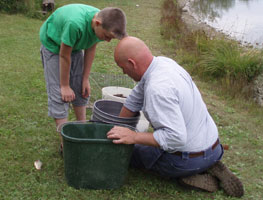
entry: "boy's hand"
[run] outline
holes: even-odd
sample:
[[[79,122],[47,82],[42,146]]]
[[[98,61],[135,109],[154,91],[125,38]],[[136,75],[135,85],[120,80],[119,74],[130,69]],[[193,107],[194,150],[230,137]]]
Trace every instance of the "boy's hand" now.
[[[87,79],[83,78],[82,87],[82,94],[83,98],[88,98],[90,95],[90,91],[91,93],[90,88],[90,84],[89,79]]]
[[[73,90],[68,86],[63,86],[65,87],[61,87],[61,92],[62,100],[66,102],[70,102],[74,100],[75,98],[75,94]]]

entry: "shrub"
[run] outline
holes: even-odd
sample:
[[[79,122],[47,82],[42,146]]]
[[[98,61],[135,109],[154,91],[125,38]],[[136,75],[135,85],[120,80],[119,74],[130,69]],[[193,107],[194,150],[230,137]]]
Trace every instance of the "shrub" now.
[[[237,42],[224,39],[216,39],[207,41],[199,45],[203,47],[200,50],[201,60],[198,66],[203,73],[217,79],[224,78],[228,78],[230,82],[240,80],[245,81],[245,84],[250,82],[261,73],[262,69],[263,69],[262,54],[259,50],[255,49],[247,49],[240,46]]]
[[[18,9],[21,9],[21,4],[22,6],[24,2],[23,1],[13,0],[0,0],[0,10],[3,11],[10,13],[14,13],[18,11]]]
[[[22,13],[30,17],[40,17],[40,13],[36,11],[40,11],[40,9],[42,1],[40,0],[0,0],[0,11],[6,12],[11,14],[18,13]]]
[[[163,3],[161,11],[161,16],[162,16],[160,21],[161,25],[161,34],[165,37],[163,38],[169,39],[174,37],[178,34],[175,34],[182,29],[183,24],[181,18],[181,10],[176,4],[175,5],[173,0],[167,0],[163,2]]]

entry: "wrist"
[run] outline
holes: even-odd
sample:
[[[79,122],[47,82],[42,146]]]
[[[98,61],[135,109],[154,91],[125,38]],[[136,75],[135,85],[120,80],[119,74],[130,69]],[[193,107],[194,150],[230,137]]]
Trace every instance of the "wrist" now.
[[[70,86],[66,84],[60,84],[60,87],[63,88],[68,88]]]
[[[83,77],[82,81],[85,82],[89,82],[89,77]]]
[[[134,132],[133,143],[134,144],[139,144],[139,133],[135,132],[137,131],[132,131]]]
[[[83,78],[83,79],[88,80],[89,79],[89,75],[85,75],[84,73]]]

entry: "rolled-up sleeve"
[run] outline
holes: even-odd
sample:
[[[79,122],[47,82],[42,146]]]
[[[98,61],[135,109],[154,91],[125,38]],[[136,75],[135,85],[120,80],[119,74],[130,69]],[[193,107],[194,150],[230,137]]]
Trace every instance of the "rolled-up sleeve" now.
[[[184,120],[179,104],[177,96],[169,90],[165,90],[160,91],[152,90],[147,92],[149,93],[146,96],[146,107],[145,109],[151,121],[151,123],[154,128],[154,132],[153,134],[154,138],[160,146],[160,148],[168,152],[174,152],[180,150],[186,144],[187,138],[186,128]]]
[[[138,83],[133,89],[131,93],[127,98],[124,104],[124,106],[128,109],[133,112],[137,112],[141,110],[143,105],[144,97],[143,87],[141,83]]]

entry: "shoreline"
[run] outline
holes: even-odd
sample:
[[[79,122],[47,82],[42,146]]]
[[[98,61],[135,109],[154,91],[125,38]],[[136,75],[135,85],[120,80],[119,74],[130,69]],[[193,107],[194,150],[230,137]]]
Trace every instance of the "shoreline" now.
[[[233,39],[234,38],[229,38],[229,36],[223,33],[216,30],[216,29],[201,21],[196,20],[191,14],[188,8],[188,3],[189,5],[190,0],[177,0],[177,2],[179,6],[182,10],[182,19],[186,26],[190,31],[196,31],[201,30],[205,32],[208,36],[213,37],[217,36],[219,37],[223,37],[231,39]]]
[[[240,42],[240,46],[246,48],[246,46],[242,45],[242,43],[234,38],[233,38],[228,35],[218,31],[214,28],[208,25],[207,24],[197,20],[191,15],[188,8],[187,7],[190,0],[177,0],[177,3],[182,10],[182,19],[186,26],[189,31],[196,31],[201,30],[205,32],[206,34],[212,38],[215,37],[221,37],[227,39],[234,40],[238,42]],[[253,97],[252,97],[254,100],[258,105],[263,107],[263,73],[262,73],[258,75],[258,76],[253,82]]]

